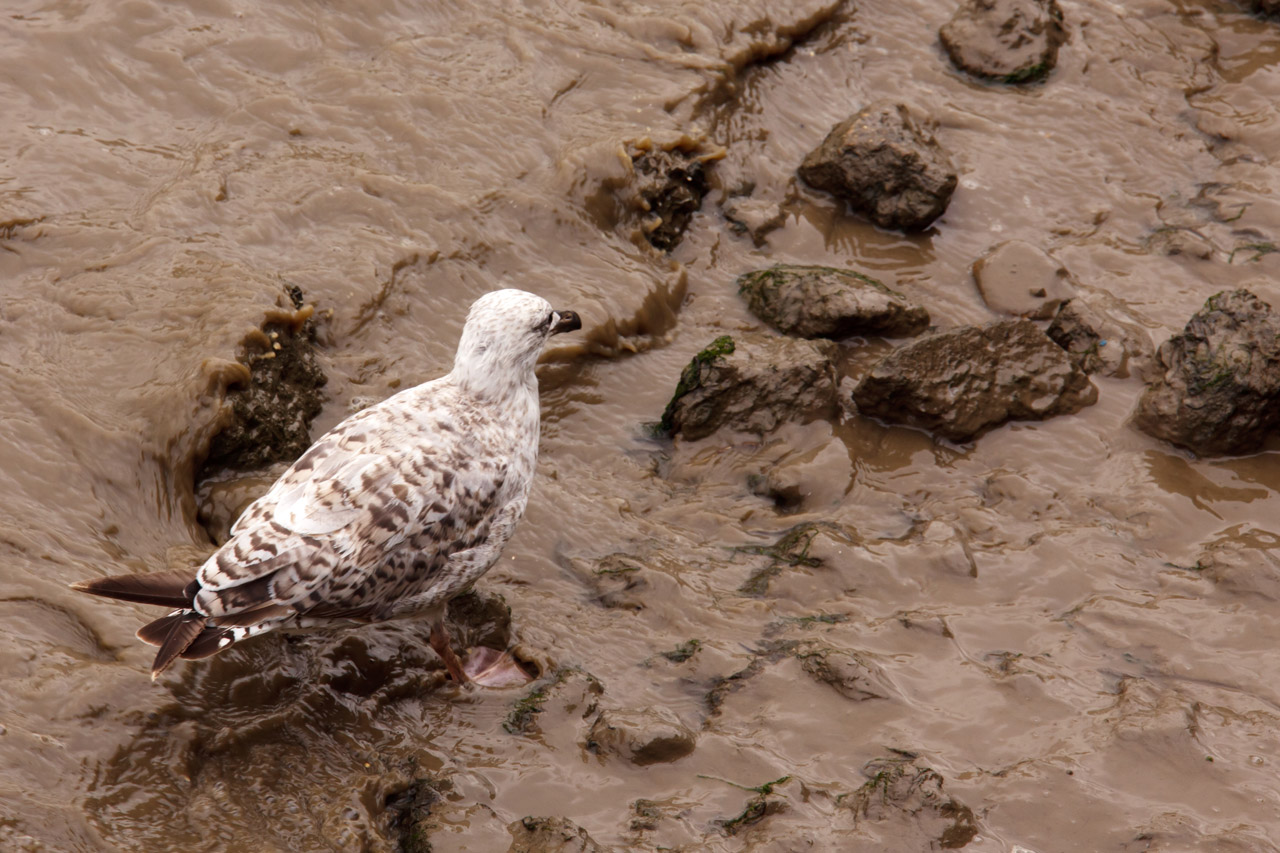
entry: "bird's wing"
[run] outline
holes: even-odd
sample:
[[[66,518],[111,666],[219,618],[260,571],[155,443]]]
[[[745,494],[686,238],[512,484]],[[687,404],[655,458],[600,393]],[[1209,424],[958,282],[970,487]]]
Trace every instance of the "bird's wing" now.
[[[345,421],[317,442],[234,525],[231,539],[200,568],[197,603],[207,615],[224,617],[282,605],[300,613],[322,603],[330,607],[341,603],[341,591],[356,589],[409,539],[436,528],[440,549],[445,552],[464,544],[458,533],[479,526],[497,509],[495,498],[505,475],[503,460],[478,442],[473,431],[431,430],[418,421],[374,408]]]

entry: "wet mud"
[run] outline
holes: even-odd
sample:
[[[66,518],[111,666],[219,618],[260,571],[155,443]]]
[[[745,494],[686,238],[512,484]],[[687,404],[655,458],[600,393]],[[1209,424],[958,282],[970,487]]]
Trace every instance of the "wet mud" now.
[[[1280,28],[1267,3],[1063,0],[1055,64],[1006,83],[956,68],[939,36],[958,3],[910,2],[523,4],[85,3],[15,0],[0,21],[0,476],[0,849],[24,851],[307,851],[1280,850],[1280,627],[1280,444],[1270,431],[1237,455],[1199,455],[1134,427],[1133,414],[1162,363],[1145,355],[1179,333],[1214,294],[1243,290],[1280,309]],[[446,682],[423,627],[413,620],[343,632],[265,637],[148,681],[149,650],[132,637],[147,609],[75,595],[66,585],[94,576],[195,565],[292,451],[223,463],[217,451],[249,414],[236,402],[293,334],[307,343],[298,408],[267,406],[294,430],[290,448],[372,402],[446,372],[470,301],[498,286],[521,286],[580,313],[584,327],[540,366],[544,419],[539,471],[526,517],[501,560],[453,613],[460,645],[508,649],[535,680],[520,688],[460,690]],[[856,270],[928,313],[931,335],[1025,315],[1042,331],[1054,321],[1013,282],[980,291],[972,267],[1015,240],[1071,274],[1055,337],[1098,392],[1093,405],[951,438],[859,412],[852,390],[890,355],[920,339],[851,331],[821,344],[835,399],[815,415],[720,420],[694,435],[654,430],[690,362],[718,339],[796,342],[751,312],[738,277],[780,265]],[[958,178],[943,213],[909,234],[798,178],[797,169],[840,122],[886,99],[923,118]]]

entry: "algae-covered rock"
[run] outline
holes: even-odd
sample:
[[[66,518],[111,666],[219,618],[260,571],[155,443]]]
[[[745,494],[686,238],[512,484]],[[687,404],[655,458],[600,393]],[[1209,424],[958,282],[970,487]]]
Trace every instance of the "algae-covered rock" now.
[[[1072,298],[1061,306],[1046,331],[1051,339],[1069,353],[1085,373],[1126,378],[1133,366],[1141,376],[1151,365],[1153,353],[1149,336],[1141,326],[1123,317],[1123,309],[1118,300],[1103,294]]]
[[[691,753],[696,745],[696,735],[671,712],[661,707],[635,710],[604,710],[599,713],[587,736],[586,747],[600,755],[614,755],[639,766],[673,762]]]
[[[923,230],[944,212],[959,180],[949,158],[933,137],[919,127],[904,105],[881,101],[872,104],[834,127],[819,147],[806,156],[798,171],[800,177],[811,186],[831,193],[865,214],[881,227],[909,230]]]
[[[1007,320],[980,326],[962,327],[914,340],[886,356],[857,385],[852,396],[861,413],[888,421],[925,429],[952,441],[965,442],[1010,419],[1041,419],[1074,412],[1097,401],[1097,389],[1064,351],[1028,320]]]
[[[1061,10],[1055,0],[968,0],[939,31],[940,40],[956,68],[980,77],[1007,83],[1021,83],[1039,80],[1047,76],[1056,63],[1059,48],[1066,38]]]
[[[1014,240],[998,245],[972,265],[971,271],[984,302],[995,311],[1035,319],[1049,319],[1060,305],[1076,293],[1066,269],[1040,249],[1022,241]]]
[[[825,340],[811,341],[756,334],[721,337],[696,355],[683,371],[674,394],[660,422],[661,430],[693,440],[708,436],[721,427],[760,434],[767,433],[786,421],[833,416],[836,410],[835,344]]]
[[[783,264],[741,275],[737,280],[738,289],[754,314],[783,333],[809,338],[840,338],[856,335],[881,335],[894,337],[915,335],[927,328],[930,321],[928,312],[872,277],[850,270],[819,266],[791,265]]]
[[[703,198],[708,190],[707,173],[709,158],[677,148],[670,150],[651,148],[634,155],[633,162],[637,192],[645,211],[644,232],[647,240],[655,247],[667,252],[679,243],[694,214],[700,209]]]
[[[513,841],[507,853],[606,853],[609,849],[598,844],[587,834],[586,830],[566,818],[527,816],[508,825]]]
[[[1164,372],[1147,386],[1133,417],[1136,426],[1149,434],[1204,455],[1240,454],[1258,451],[1266,437],[1280,426],[1280,319],[1267,304],[1246,289],[1219,293],[1209,298],[1202,309],[1189,320],[1183,332],[1164,343],[1157,352],[1158,366]]]
[[[301,294],[295,288],[290,294],[298,310],[294,313],[274,312],[263,326],[246,339],[239,359],[248,369],[248,380],[228,393],[227,400],[231,413],[226,425],[212,440],[203,470],[211,473],[227,469],[242,471],[259,469],[275,462],[293,462],[310,446],[310,423],[322,409],[324,398],[322,391],[326,378],[316,359],[311,308],[301,306]]]

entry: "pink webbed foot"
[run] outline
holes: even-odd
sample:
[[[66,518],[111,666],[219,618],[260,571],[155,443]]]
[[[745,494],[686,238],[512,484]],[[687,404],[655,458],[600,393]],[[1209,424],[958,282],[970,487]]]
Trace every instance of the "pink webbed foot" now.
[[[522,686],[534,680],[510,653],[485,647],[476,647],[468,652],[463,669],[465,675],[474,683],[482,686],[497,688]]]

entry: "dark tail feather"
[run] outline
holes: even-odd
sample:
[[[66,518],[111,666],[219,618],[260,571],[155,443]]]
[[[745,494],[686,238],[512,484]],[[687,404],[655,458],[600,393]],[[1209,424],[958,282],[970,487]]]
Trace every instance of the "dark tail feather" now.
[[[151,573],[115,576],[83,581],[71,585],[72,589],[96,595],[121,600],[169,607],[186,608],[191,606],[193,593],[198,589],[192,569],[184,569]]]
[[[155,646],[161,646],[168,637],[176,623],[183,619],[183,613],[179,612],[162,617],[144,625],[136,631],[136,636],[145,643]]]
[[[227,648],[234,643],[233,633],[231,629],[208,626],[200,633],[180,655],[183,660],[196,660],[209,657]]]
[[[178,615],[172,626],[170,632],[161,645],[152,666],[152,676],[153,680],[180,656],[204,630],[207,617],[194,611],[188,611]]]

